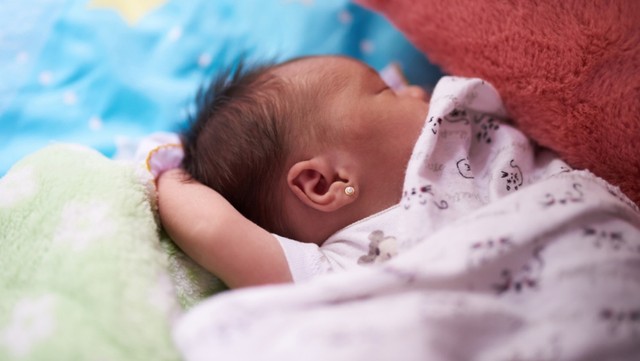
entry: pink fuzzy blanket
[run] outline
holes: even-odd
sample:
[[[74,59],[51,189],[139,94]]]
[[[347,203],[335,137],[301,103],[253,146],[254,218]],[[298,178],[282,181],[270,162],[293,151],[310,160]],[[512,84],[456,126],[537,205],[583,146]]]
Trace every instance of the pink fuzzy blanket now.
[[[622,189],[636,204],[640,203],[640,0],[548,0],[526,1],[452,0],[357,0],[361,4],[384,14],[435,63],[451,74],[487,79],[498,89],[510,114],[521,129],[540,144],[554,150],[575,168],[586,168]]]

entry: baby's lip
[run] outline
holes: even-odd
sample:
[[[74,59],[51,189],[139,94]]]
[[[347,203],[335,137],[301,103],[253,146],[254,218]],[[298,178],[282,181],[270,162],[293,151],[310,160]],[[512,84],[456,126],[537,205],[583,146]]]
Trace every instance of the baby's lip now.
[[[395,90],[396,94],[400,96],[408,96],[417,99],[419,99],[426,102],[428,98],[428,94],[425,90],[418,86],[404,86],[399,89]]]

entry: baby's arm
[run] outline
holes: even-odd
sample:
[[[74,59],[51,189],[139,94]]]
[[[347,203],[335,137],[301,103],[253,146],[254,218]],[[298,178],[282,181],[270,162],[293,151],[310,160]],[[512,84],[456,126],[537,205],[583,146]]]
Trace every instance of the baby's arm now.
[[[188,180],[184,170],[174,169],[164,173],[158,178],[159,210],[162,223],[169,235],[185,253],[206,269],[222,279],[229,287],[233,288],[271,283],[292,282],[292,277],[284,253],[277,239],[270,233],[248,220],[220,195],[212,189],[192,180]]]

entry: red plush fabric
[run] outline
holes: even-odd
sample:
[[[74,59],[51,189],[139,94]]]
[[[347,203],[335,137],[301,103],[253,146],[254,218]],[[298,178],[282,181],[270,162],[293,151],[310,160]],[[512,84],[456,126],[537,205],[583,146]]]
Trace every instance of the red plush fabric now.
[[[554,150],[575,168],[587,168],[622,189],[636,204],[640,202],[640,1],[632,0],[530,0],[497,1],[483,0],[358,0],[361,4],[381,12],[402,31],[435,63],[451,74],[483,78],[491,82],[500,92],[508,110],[518,126],[538,143]]]

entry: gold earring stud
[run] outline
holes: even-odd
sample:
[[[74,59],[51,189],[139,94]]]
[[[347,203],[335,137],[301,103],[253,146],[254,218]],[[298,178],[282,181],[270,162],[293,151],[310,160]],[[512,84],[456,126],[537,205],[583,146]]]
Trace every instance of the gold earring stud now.
[[[348,196],[353,196],[355,193],[355,188],[352,186],[348,186],[344,189],[344,193]]]

